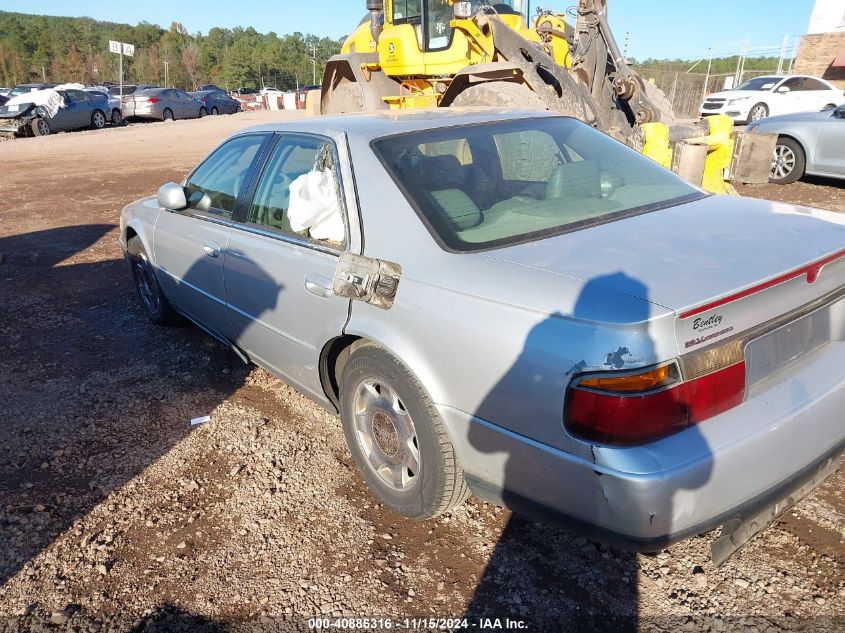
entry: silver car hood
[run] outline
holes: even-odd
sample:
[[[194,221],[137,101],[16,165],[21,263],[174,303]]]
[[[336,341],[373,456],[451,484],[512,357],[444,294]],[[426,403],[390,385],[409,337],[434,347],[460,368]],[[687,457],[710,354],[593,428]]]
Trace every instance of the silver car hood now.
[[[730,294],[818,260],[845,248],[845,216],[782,203],[728,196],[711,196],[693,202],[546,239],[487,252],[484,256],[600,285],[609,290],[635,296],[678,312]]]

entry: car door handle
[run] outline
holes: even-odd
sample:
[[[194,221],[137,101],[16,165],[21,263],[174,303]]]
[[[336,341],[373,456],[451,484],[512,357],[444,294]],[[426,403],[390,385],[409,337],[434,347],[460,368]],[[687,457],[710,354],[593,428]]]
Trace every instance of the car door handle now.
[[[332,280],[317,274],[308,274],[305,278],[305,287],[307,291],[319,297],[328,298],[334,296],[333,285]]]
[[[208,256],[212,258],[217,258],[220,253],[220,246],[215,242],[209,241],[204,243],[203,248],[204,253]]]

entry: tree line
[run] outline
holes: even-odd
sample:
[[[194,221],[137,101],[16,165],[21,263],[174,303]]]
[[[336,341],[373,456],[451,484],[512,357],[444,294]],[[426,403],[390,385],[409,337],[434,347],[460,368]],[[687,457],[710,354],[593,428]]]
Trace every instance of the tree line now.
[[[207,34],[190,34],[179,22],[173,22],[168,29],[144,21],[135,26],[81,18],[32,15],[0,11],[0,87],[35,81],[94,84],[119,81],[119,56],[108,51],[108,41],[115,40],[136,45],[134,58],[124,57],[124,81],[128,83],[148,83],[174,86],[192,90],[199,84],[214,83],[228,89],[271,86],[286,90],[313,83],[315,74],[319,84],[326,59],[339,51],[344,38],[336,40],[298,32],[280,36],[274,32],[260,33],[252,28],[211,28]]]

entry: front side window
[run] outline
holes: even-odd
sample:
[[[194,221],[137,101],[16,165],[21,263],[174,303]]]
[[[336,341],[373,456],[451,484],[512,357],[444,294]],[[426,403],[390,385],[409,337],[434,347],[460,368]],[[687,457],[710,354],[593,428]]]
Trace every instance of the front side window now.
[[[67,98],[69,102],[76,103],[83,102],[87,100],[87,98],[84,92],[77,90],[66,90],[64,93]]]
[[[239,195],[245,185],[247,176],[261,146],[266,139],[265,135],[251,134],[234,138],[220,147],[195,170],[186,183],[188,206],[193,209],[214,214],[227,218],[231,218]]]
[[[281,137],[268,160],[259,181],[247,219],[247,223],[284,234],[304,239],[319,241],[337,247],[345,242],[345,217],[339,184],[335,147],[330,140],[318,137],[300,136]]]
[[[803,88],[804,79],[800,77],[795,77],[788,79],[781,84],[778,89],[784,88],[788,88],[790,92],[801,91],[805,88]]]
[[[422,12],[421,5],[421,0],[395,0],[393,3],[393,9],[392,20],[393,24],[402,24],[406,23],[417,24],[421,23]]]
[[[706,195],[649,159],[584,124],[568,117],[546,117],[431,130],[377,139],[371,144],[385,167],[440,244],[452,251],[477,251],[530,241],[697,199]]]

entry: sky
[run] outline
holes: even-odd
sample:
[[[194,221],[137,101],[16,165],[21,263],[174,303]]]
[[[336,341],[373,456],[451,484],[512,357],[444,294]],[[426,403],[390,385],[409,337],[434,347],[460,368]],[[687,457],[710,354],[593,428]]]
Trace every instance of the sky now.
[[[711,45],[719,56],[738,53],[743,41],[748,39],[753,53],[778,55],[784,36],[796,38],[806,32],[815,0],[626,0],[608,0],[608,15],[611,27],[622,47],[627,30],[629,34],[628,56],[641,60],[648,58],[669,58],[696,59],[706,56]],[[140,2],[115,2],[111,0],[80,0],[74,3],[63,0],[0,0],[0,10],[53,15],[86,16],[101,20],[134,24],[145,21],[168,27],[173,20],[182,23],[191,33],[206,32],[213,27],[251,26],[261,32],[274,31],[280,35],[297,31],[339,38],[351,31],[365,14],[365,0],[237,0],[144,0]],[[578,1],[541,0],[530,4],[562,11]]]

